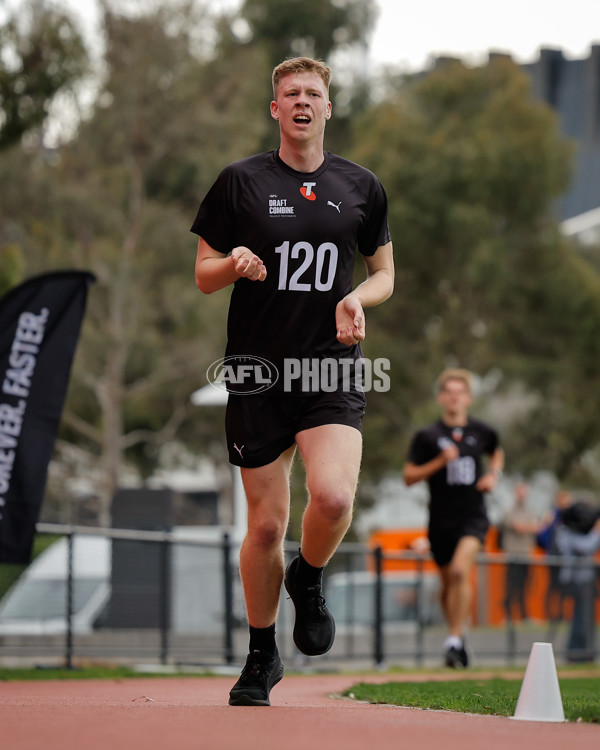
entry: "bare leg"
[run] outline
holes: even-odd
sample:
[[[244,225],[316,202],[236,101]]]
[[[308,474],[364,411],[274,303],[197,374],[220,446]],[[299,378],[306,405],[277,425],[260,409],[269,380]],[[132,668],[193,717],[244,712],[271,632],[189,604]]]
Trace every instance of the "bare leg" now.
[[[309,498],[302,520],[302,556],[313,567],[323,567],[333,555],[344,536],[352,520],[353,503],[357,485],[362,451],[362,434],[354,428],[346,425],[331,424],[305,430],[297,434],[296,441],[306,467],[306,475]]]
[[[240,571],[244,592],[249,624],[256,628],[270,627],[276,620],[284,568],[283,542],[289,518],[289,476],[295,445],[269,465],[254,469],[242,469],[242,476],[248,504],[248,530],[240,551]]]
[[[477,554],[482,546],[480,542],[475,536],[465,536],[460,539],[450,563],[440,569],[442,585],[441,599],[442,605],[449,629],[449,634],[462,638],[463,633],[469,619],[472,595],[470,577],[471,570]]]

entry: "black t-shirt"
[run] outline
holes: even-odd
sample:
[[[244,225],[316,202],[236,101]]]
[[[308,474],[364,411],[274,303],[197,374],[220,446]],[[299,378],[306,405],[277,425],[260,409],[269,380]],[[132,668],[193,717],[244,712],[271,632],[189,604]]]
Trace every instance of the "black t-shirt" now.
[[[431,476],[428,481],[430,493],[430,525],[444,524],[459,522],[470,515],[486,513],[482,494],[475,486],[483,472],[481,459],[484,454],[490,455],[500,446],[497,432],[487,424],[470,418],[464,428],[452,428],[440,420],[417,432],[412,442],[408,456],[409,461],[417,465],[425,464],[439,455],[443,448],[450,443],[455,443],[459,450],[459,457]]]
[[[264,282],[254,282],[242,277],[235,282],[230,303],[227,330],[228,339],[226,355],[263,357],[281,370],[285,358],[356,358],[361,356],[360,346],[344,346],[336,340],[335,308],[338,302],[351,291],[356,249],[366,256],[373,255],[378,248],[390,241],[387,219],[387,197],[379,180],[368,170],[336,155],[326,152],[323,164],[313,173],[297,172],[282,162],[276,150],[254,156],[232,164],[224,169],[202,202],[191,231],[201,236],[215,250],[227,254],[236,246],[245,245],[264,261],[268,274]]]

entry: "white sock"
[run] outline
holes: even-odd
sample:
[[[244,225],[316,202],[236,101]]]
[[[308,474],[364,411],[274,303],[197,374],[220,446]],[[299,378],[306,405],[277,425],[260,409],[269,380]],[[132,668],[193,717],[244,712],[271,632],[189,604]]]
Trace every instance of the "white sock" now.
[[[459,650],[463,647],[463,643],[462,639],[458,636],[454,635],[449,635],[446,639],[444,643],[444,650],[449,650],[447,649],[454,648]]]

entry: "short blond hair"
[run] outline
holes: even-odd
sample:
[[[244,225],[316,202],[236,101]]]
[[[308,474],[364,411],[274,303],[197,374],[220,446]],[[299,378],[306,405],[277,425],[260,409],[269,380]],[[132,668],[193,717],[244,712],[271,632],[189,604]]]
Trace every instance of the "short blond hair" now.
[[[323,61],[307,57],[296,57],[285,60],[274,68],[272,75],[273,96],[276,98],[277,92],[281,79],[286,75],[298,73],[316,73],[321,79],[328,92],[331,79],[331,70]]]
[[[436,383],[436,387],[438,394],[442,391],[449,380],[458,380],[462,382],[466,385],[469,394],[473,395],[473,376],[471,372],[465,369],[457,368],[446,368],[438,377]]]

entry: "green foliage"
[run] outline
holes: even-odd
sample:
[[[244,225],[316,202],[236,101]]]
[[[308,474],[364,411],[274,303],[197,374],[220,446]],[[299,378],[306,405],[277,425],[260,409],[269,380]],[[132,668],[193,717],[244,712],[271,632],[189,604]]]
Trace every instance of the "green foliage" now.
[[[158,448],[175,436],[209,450],[204,439],[214,431],[208,416],[203,419],[190,404],[189,395],[204,383],[204,371],[224,350],[227,292],[203,299],[193,281],[196,240],[188,231],[200,198],[223,165],[255,148],[262,127],[256,114],[261,104],[254,84],[245,84],[239,74],[240,66],[260,67],[260,55],[242,48],[223,66],[196,56],[190,35],[193,24],[180,22],[180,9],[160,8],[156,13],[132,19],[106,12],[106,80],[91,117],[82,123],[76,140],[63,146],[49,162],[34,154],[21,153],[3,167],[16,192],[0,210],[11,224],[11,232],[20,238],[29,274],[62,267],[83,267],[95,272],[99,282],[92,288],[63,417],[61,440],[76,444],[87,460],[70,468],[75,474],[100,469],[98,487],[106,510],[126,456],[145,474],[156,465]],[[243,131],[238,127],[243,110],[250,124]],[[27,196],[27,212],[18,202]]]
[[[268,52],[272,68],[287,57],[305,55],[327,59],[337,45],[358,43],[365,44],[376,17],[376,6],[373,0],[348,0],[343,3],[330,0],[288,0],[284,2],[277,0],[244,0],[240,14],[249,24],[255,44],[262,45]]]
[[[35,0],[25,5],[26,13],[24,18],[13,14],[0,28],[0,151],[18,142],[25,133],[40,125],[47,117],[50,104],[57,92],[65,89],[81,79],[87,68],[87,57],[81,36],[71,18],[66,12],[56,9],[45,0]]]
[[[527,392],[539,395],[539,411],[521,413],[515,423],[508,408],[499,422],[511,470],[551,469],[566,478],[585,447],[600,441],[600,434],[583,411],[599,374],[597,351],[600,328],[600,293],[597,270],[560,239],[550,216],[552,202],[567,187],[573,148],[560,136],[553,111],[532,99],[527,78],[510,60],[500,58],[481,68],[470,69],[459,63],[444,65],[427,76],[397,86],[396,93],[357,121],[353,158],[375,170],[390,196],[390,221],[397,265],[396,294],[380,309],[370,311],[366,348],[372,356],[389,356],[392,362],[392,393],[371,395],[366,439],[379,459],[375,471],[403,463],[408,438],[416,427],[437,415],[431,388],[441,368],[455,363],[483,375],[495,369],[502,373],[495,396],[509,401],[512,384],[521,383]]]
[[[381,703],[438,710],[446,710],[477,714],[489,714],[507,716],[513,715],[518,698],[522,679],[511,680],[495,678],[443,682],[439,681],[419,682],[391,682],[379,685],[360,683],[345,691],[343,695],[371,703]],[[570,677],[560,681],[560,686],[565,717],[569,721],[581,720],[596,723],[600,721],[600,711],[597,698],[600,682],[597,677]]]
[[[16,245],[6,245],[0,248],[0,297],[4,295],[8,290],[14,286],[21,280],[23,271],[23,255],[20,247]]]

